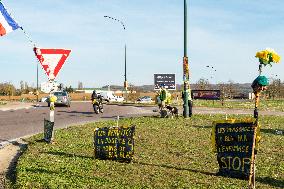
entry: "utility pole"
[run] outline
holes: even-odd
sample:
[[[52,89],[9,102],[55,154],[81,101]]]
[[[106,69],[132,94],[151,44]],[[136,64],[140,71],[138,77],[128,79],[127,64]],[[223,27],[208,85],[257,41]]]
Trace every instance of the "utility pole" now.
[[[183,102],[184,100],[183,109],[184,107],[183,114],[184,118],[186,118],[191,117],[192,113],[192,104],[190,91],[189,78],[189,69],[187,53],[187,2],[188,1],[184,0],[184,48],[183,67],[183,79],[184,83],[183,96]]]

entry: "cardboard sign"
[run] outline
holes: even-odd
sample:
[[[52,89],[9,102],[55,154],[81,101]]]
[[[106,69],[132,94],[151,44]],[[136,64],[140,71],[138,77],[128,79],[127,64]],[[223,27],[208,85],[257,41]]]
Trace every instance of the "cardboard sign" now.
[[[44,119],[44,139],[46,142],[50,142],[52,137],[53,128],[54,126],[54,122],[52,122],[48,120]]]
[[[106,159],[122,161],[131,161],[133,157],[134,153],[134,138],[135,126],[130,126],[132,127],[112,127],[96,128],[94,131],[94,150],[95,158],[100,159]]]
[[[236,178],[249,179],[252,172],[252,162],[254,157],[254,153],[256,134],[256,122],[253,120],[245,120],[241,121],[229,120],[214,122],[213,132],[215,145],[215,150],[217,153],[217,159],[219,166],[219,171],[218,175],[226,176]]]

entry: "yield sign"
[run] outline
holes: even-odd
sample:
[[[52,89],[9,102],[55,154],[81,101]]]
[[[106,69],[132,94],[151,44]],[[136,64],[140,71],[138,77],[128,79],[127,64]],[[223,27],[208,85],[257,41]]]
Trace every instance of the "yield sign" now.
[[[48,49],[36,48],[35,46],[34,50],[35,54],[50,80],[54,80],[60,70],[65,62],[71,51],[72,50],[58,49]]]

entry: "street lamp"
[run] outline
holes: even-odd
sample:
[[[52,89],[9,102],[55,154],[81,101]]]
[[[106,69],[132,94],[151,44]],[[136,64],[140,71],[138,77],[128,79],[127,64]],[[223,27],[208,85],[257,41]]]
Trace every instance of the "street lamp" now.
[[[125,59],[124,72],[124,89],[126,92],[126,97],[127,95],[127,91],[128,85],[127,78],[127,74],[126,67],[127,69],[126,62],[127,64],[126,57],[126,43],[125,41],[125,46],[124,51],[125,49],[124,53],[125,57],[124,55]],[[122,25],[124,32],[126,29],[125,24],[121,21],[118,19],[108,16],[103,16],[106,18],[108,18],[118,22]]]

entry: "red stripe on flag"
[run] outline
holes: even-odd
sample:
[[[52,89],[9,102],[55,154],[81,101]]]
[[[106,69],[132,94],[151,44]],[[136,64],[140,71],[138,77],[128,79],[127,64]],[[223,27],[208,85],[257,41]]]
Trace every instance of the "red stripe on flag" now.
[[[0,36],[2,36],[6,34],[6,30],[2,25],[0,22]]]

